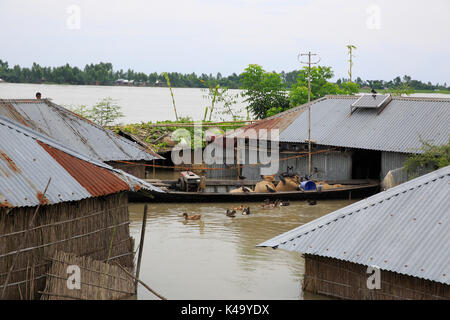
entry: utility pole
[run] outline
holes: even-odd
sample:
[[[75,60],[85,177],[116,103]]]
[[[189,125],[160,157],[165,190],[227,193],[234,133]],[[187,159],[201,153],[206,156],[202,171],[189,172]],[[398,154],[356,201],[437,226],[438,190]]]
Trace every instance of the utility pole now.
[[[311,104],[310,102],[311,90],[310,80],[311,76],[311,64],[318,64],[320,61],[320,57],[318,57],[318,60],[314,62],[311,61],[311,57],[314,56],[318,56],[318,54],[314,54],[310,52],[306,53],[301,53],[298,55],[298,59],[300,63],[307,64],[308,66],[308,179],[310,178],[311,174],[311,112],[310,108]],[[308,56],[308,62],[301,61],[301,56]]]

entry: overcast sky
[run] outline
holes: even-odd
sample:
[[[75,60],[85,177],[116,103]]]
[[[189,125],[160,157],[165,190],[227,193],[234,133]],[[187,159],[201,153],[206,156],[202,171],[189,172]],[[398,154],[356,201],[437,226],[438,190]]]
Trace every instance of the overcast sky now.
[[[398,75],[407,74],[418,80],[450,84],[450,0],[375,0],[371,1],[361,0],[175,0],[156,1],[146,0],[97,0],[93,1],[67,0],[0,0],[0,59],[8,61],[12,65],[30,66],[34,62],[47,66],[57,66],[67,63],[81,67],[88,63],[111,62],[115,69],[132,69],[146,73],[169,71],[223,74],[240,73],[250,62],[259,64],[269,71],[289,71],[299,68],[297,53],[310,50],[321,55],[321,64],[331,66],[337,78],[346,77],[348,66],[346,45],[350,43],[356,46],[353,74],[364,79],[391,79]]]

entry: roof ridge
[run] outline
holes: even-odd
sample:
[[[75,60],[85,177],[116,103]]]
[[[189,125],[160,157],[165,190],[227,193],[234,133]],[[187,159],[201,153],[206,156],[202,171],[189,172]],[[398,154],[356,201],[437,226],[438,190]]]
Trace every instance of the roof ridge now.
[[[385,191],[376,194],[368,198],[359,201],[314,220],[300,226],[284,233],[274,238],[257,245],[258,246],[268,246],[264,244],[269,241],[271,242],[281,239],[285,240],[272,247],[276,247],[280,244],[283,244],[296,238],[299,238],[303,235],[316,230],[339,219],[368,208],[370,206],[374,206],[386,200],[390,200],[391,198],[415,189],[438,179],[440,179],[450,175],[450,165],[449,165],[401,184]],[[299,233],[297,232],[302,229],[306,229]],[[288,237],[291,233],[296,235]]]
[[[279,113],[269,117],[259,120],[260,121],[269,120],[277,118],[290,113],[295,112],[308,107],[308,102],[301,105],[291,108]],[[329,96],[325,96],[311,101],[311,105],[322,101],[327,99],[328,97]]]
[[[53,107],[61,111],[71,115],[89,123],[91,125],[102,131],[106,132],[106,134],[112,133],[114,137],[118,139],[123,142],[135,147],[137,147],[143,151],[148,153],[157,158],[164,159],[152,150],[150,151],[136,143],[129,140],[121,136],[110,130],[106,129],[105,128],[90,120],[82,116],[77,114],[70,110],[47,99],[42,99],[49,107]]]
[[[391,96],[393,100],[415,101],[419,101],[440,102],[450,102],[450,96],[449,98],[443,97],[429,97],[411,96]]]

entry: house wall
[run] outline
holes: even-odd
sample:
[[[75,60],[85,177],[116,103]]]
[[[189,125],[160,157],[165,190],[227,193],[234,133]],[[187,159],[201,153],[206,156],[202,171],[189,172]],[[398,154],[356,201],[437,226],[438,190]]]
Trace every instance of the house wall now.
[[[312,168],[316,167],[318,172],[313,175],[313,179],[322,180],[347,180],[352,179],[352,150],[347,148],[344,152],[342,149],[321,153],[320,152],[335,147],[329,146],[314,146],[312,152]],[[279,169],[277,175],[287,171],[287,167],[294,167],[294,172],[304,177],[308,170],[308,160],[306,144],[282,143],[280,147],[280,159],[290,158],[288,159],[279,161]],[[245,150],[245,164],[239,174],[236,165],[229,165],[217,164],[209,165],[210,168],[220,168],[220,170],[208,170],[207,177],[211,179],[236,179],[238,175],[244,176],[249,180],[260,180],[260,168],[263,166],[253,166],[249,165],[249,149]],[[383,179],[389,171],[398,168],[403,167],[405,161],[409,154],[393,152],[381,152],[381,166],[380,179]]]
[[[336,259],[305,254],[305,273],[303,281],[303,290],[314,293],[341,299],[374,300],[421,299],[450,299],[450,286],[445,284],[414,277],[381,270],[381,289],[367,289],[367,279],[371,275],[367,273],[367,266]]]
[[[332,151],[322,153],[312,154],[311,159],[311,168],[317,168],[317,173],[313,174],[312,178],[320,180],[344,180],[351,179],[352,169],[351,153],[340,151]],[[287,167],[294,167],[294,172],[304,177],[308,172],[308,154],[303,151],[283,151],[283,149],[278,157],[283,160],[278,162],[279,166],[277,174],[283,173],[287,171]],[[242,169],[242,175],[251,180],[260,180],[260,166],[247,166]],[[312,150],[313,153],[323,151],[328,149],[328,147],[317,147]],[[246,159],[248,164],[248,151],[247,149]]]
[[[106,163],[117,169],[119,169],[132,175],[139,178],[144,179],[146,178],[146,166],[141,164],[145,164],[145,161],[129,161],[135,163],[133,164],[123,163],[119,162],[111,161]]]
[[[381,168],[380,179],[383,179],[389,171],[395,169],[403,167],[405,161],[409,154],[393,152],[382,152],[381,157]]]
[[[24,296],[35,298],[39,297],[38,291],[43,291],[46,279],[45,275],[50,266],[48,258],[52,257],[56,250],[75,254],[79,256],[89,256],[96,260],[104,261],[108,259],[118,261],[122,266],[133,267],[133,252],[134,244],[129,232],[128,194],[123,192],[103,197],[90,198],[79,201],[61,203],[53,205],[42,205],[36,215],[33,228],[25,232],[36,209],[35,207],[5,208],[0,208],[0,285],[4,284],[9,270],[18,250],[20,250],[18,257],[6,289],[6,299],[19,299]],[[112,248],[109,255],[110,244]]]

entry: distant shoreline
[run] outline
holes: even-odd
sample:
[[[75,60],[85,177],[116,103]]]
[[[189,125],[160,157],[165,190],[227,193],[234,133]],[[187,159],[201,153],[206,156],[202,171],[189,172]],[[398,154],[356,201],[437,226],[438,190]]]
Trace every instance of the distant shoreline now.
[[[44,85],[67,86],[72,86],[77,87],[81,86],[115,87],[138,88],[170,88],[165,85],[152,86],[148,85],[130,85],[108,84],[64,84],[45,82],[47,83],[33,83],[27,82],[29,83],[17,82],[11,82],[1,81],[0,86],[3,84],[17,84],[22,85],[20,84],[35,85]],[[450,90],[441,90],[421,89],[417,89],[412,93],[445,94],[450,94]],[[172,88],[189,89],[208,89],[208,87],[199,87],[177,86],[172,86]],[[391,88],[386,89],[376,89],[381,93],[387,93],[394,89]],[[371,91],[368,89],[360,89],[359,92],[362,93],[368,93]],[[244,90],[239,88],[233,88],[229,90]]]

